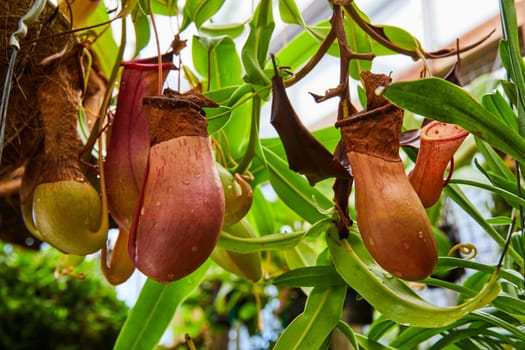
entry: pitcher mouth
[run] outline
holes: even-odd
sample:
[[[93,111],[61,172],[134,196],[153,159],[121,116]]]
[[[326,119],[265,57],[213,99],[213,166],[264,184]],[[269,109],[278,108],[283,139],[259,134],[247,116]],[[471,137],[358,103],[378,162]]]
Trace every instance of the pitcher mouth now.
[[[433,121],[428,124],[421,130],[421,134],[420,136],[422,140],[431,141],[449,141],[464,138],[470,133],[459,126],[452,124],[437,121]]]
[[[366,119],[376,117],[380,117],[386,112],[387,112],[391,109],[397,108],[395,105],[389,103],[371,110],[366,110],[353,114],[349,117],[338,121],[335,123],[335,127],[338,128]]]

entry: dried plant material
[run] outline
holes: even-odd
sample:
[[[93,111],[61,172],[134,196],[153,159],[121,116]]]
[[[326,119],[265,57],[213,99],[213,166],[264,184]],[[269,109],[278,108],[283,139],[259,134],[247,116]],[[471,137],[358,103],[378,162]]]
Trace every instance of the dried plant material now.
[[[277,131],[283,144],[290,169],[300,173],[306,176],[310,184],[313,185],[317,182],[330,177],[349,178],[350,175],[346,168],[318,141],[302,123],[293,108],[287,96],[283,81],[276,70],[272,83],[273,94],[272,103],[271,122]]]

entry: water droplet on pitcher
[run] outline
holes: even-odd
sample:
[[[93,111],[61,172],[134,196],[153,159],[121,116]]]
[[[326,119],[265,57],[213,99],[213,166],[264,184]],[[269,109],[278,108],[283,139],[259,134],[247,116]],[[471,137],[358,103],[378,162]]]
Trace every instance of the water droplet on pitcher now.
[[[160,200],[159,202],[158,200],[155,204],[156,206],[160,206],[161,204]]]
[[[184,185],[190,185],[191,181],[188,179],[184,179],[183,182]]]

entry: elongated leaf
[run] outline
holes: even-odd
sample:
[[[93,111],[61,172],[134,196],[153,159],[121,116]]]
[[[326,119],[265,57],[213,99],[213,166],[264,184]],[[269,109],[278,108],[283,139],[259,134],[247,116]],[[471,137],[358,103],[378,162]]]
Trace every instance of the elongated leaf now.
[[[390,41],[399,47],[405,50],[410,51],[417,55],[417,50],[421,50],[421,45],[419,41],[412,35],[407,31],[399,27],[392,26],[388,25],[381,25],[383,26],[378,26],[379,30],[383,32],[384,36]]]
[[[150,24],[147,16],[143,12],[139,10],[136,15],[133,22],[134,26],[135,38],[135,54],[134,56],[138,55],[141,50],[149,43],[150,39]]]
[[[261,0],[255,11],[254,15],[250,23],[250,32],[245,44],[242,49],[241,55],[243,64],[246,72],[246,81],[255,85],[267,86],[271,82],[264,72],[265,63],[268,59],[268,51],[271,38],[275,25],[273,18],[272,0]]]
[[[170,16],[176,16],[178,13],[177,0],[153,0],[152,3],[152,7],[153,13],[161,15]]]
[[[383,335],[398,325],[395,322],[389,319],[382,315],[378,315],[380,316],[374,320],[374,321],[371,325],[367,333],[368,338],[374,341],[377,341],[383,337]]]
[[[244,31],[246,23],[239,23],[217,24],[211,23],[200,27],[201,32],[211,36],[228,36],[232,38],[235,38],[242,34]]]
[[[208,130],[209,134],[213,134],[223,129],[229,123],[232,113],[232,111],[236,104],[249,93],[251,92],[251,86],[248,84],[243,84],[241,85],[228,86],[219,89],[206,92],[205,95],[221,105],[217,108],[204,108],[208,122]],[[227,81],[225,76],[220,78],[225,78],[221,83],[222,84],[230,83],[232,81],[236,80],[235,78]]]
[[[491,146],[485,142],[475,137],[475,141],[478,149],[483,156],[484,161],[487,165],[489,169],[497,175],[505,178],[510,181],[515,180],[515,176],[498,153]]]
[[[333,218],[328,217],[318,221],[309,228],[306,233],[306,237],[317,237],[326,232],[333,223]]]
[[[389,346],[378,342],[373,341],[364,336],[360,334],[355,334],[357,340],[360,347],[360,349],[373,350],[394,350],[395,348]]]
[[[371,53],[373,48],[371,42],[370,37],[364,32],[362,28],[357,25],[354,21],[345,21],[345,30],[348,40],[349,46],[353,52],[360,53]],[[350,74],[352,78],[356,80],[360,80],[360,73],[364,71],[370,71],[372,64],[372,60],[364,60],[352,59],[350,62]]]
[[[227,233],[228,232],[222,231],[218,241],[218,246],[239,253],[250,253],[267,250],[279,250],[292,248],[301,241],[304,236],[304,232],[299,232],[281,233],[271,234],[255,238],[249,238],[237,237]]]
[[[285,259],[289,268],[292,269],[300,268],[308,266],[314,266],[317,256],[316,252],[307,241],[301,240],[298,244],[290,249],[284,250]]]
[[[516,84],[517,92],[517,103],[519,129],[522,136],[525,136],[525,63],[521,54],[521,47],[519,37],[519,33],[515,3],[513,0],[502,0],[500,3],[500,9],[505,36],[505,40],[500,41],[500,56],[504,65],[512,80]],[[507,60],[502,51],[506,51]]]
[[[484,107],[495,116],[500,118],[504,122],[511,128],[516,131],[518,131],[518,122],[517,117],[507,101],[499,91],[492,92],[494,93],[487,94],[483,96],[481,102]]]
[[[458,185],[454,184],[449,184],[444,190],[446,194],[460,206],[466,213],[481,226],[500,247],[504,246],[505,242],[503,238],[498,231],[493,228],[485,219],[463,192]],[[523,258],[515,250],[511,248],[508,253],[515,261],[518,265],[523,266]]]
[[[321,42],[306,31],[303,31],[286,44],[279,52],[275,53],[275,55],[277,62],[280,66],[289,66],[291,71],[295,71],[300,67],[311,57],[312,57],[319,47]],[[328,19],[314,26],[316,31],[322,33],[323,39],[330,30],[330,25]]]
[[[512,224],[512,220],[510,217],[502,216],[496,216],[498,217],[494,217],[486,219],[487,222],[492,225],[508,225]]]
[[[433,345],[431,349],[441,349],[451,344],[456,344],[460,340],[467,338],[473,338],[477,336],[481,336],[490,337],[494,339],[497,339],[501,337],[506,338],[498,332],[476,327],[476,328],[467,329],[453,330],[449,332],[445,336],[440,339]],[[499,343],[503,343],[500,338]],[[491,347],[492,350],[496,348]],[[511,342],[506,344],[512,344]]]
[[[525,206],[525,200],[518,196],[513,193],[495,186],[475,181],[459,179],[451,179],[450,183],[462,184],[476,187],[482,189],[488,190],[499,195],[509,203],[516,208],[518,208],[521,206]],[[505,180],[504,177],[500,179]]]
[[[333,207],[333,203],[323,194],[315,188],[309,185],[305,178],[290,170],[287,163],[272,152],[264,147],[262,147],[267,161],[267,166],[269,173],[270,181],[274,189],[281,199],[294,211],[307,221],[313,224],[327,216],[319,211]]]
[[[519,299],[514,296],[506,295],[500,295],[494,300],[493,305],[500,310],[517,319],[522,325],[525,321],[525,301]]]
[[[93,29],[98,35],[102,34],[91,46],[99,60],[100,64],[105,75],[109,77],[116,59],[118,48],[113,35],[112,26],[103,26]],[[87,26],[106,22],[110,19],[105,7],[106,6],[98,6],[95,12],[90,16],[85,24]]]
[[[388,274],[373,261],[355,232],[351,232],[348,241],[351,248],[345,249],[339,240],[337,233],[333,232],[327,236],[328,246],[336,269],[342,278],[378,311],[388,318],[396,322],[421,327],[442,327],[450,324],[471,312],[490,302],[499,294],[500,288],[497,282],[497,276],[493,275],[491,280],[479,294],[462,304],[449,307],[439,307],[428,302],[420,297],[402,281]]]
[[[355,350],[359,350],[359,345],[356,334],[354,332],[350,326],[345,322],[341,320],[340,319],[336,326],[339,331],[346,337]],[[367,346],[366,349],[370,349]]]
[[[259,236],[264,236],[276,232],[277,228],[275,226],[275,219],[273,209],[271,205],[264,196],[261,186],[257,186],[254,190],[254,195],[252,205],[249,212],[248,212],[247,216],[254,225],[256,230],[259,234]]]
[[[525,162],[525,139],[514,130],[510,128],[502,121],[480,105],[471,95],[461,88],[443,79],[437,78],[427,78],[409,82],[400,82],[389,85],[383,93],[385,97],[398,106],[429,118],[448,123],[458,124],[468,131],[521,162]]]
[[[303,27],[306,27],[300,11],[296,4],[295,0],[279,0],[279,10],[281,18],[283,22],[293,24],[297,24]]]
[[[202,24],[213,16],[223,5],[225,0],[192,0],[190,1],[186,1],[183,11],[184,16],[180,31],[181,32],[187,28],[192,21],[198,29]]]
[[[307,300],[304,312],[294,319],[282,333],[273,349],[276,350],[318,350],[330,333],[335,327],[340,319],[346,293],[346,286],[339,286],[328,288],[314,288],[310,294]]]
[[[518,326],[510,323],[496,316],[489,313],[484,310],[477,310],[467,317],[478,320],[482,320],[494,326],[500,327],[505,330],[506,330],[518,338],[521,342],[525,342],[525,332]]]
[[[438,264],[435,271],[437,272],[448,271],[454,268],[460,267],[464,268],[473,269],[477,271],[482,271],[490,274],[495,271],[495,267],[488,265],[464,259],[449,257],[438,257]],[[499,274],[501,278],[512,283],[516,286],[520,286],[522,282],[522,278],[520,274],[514,270],[500,269]]]
[[[286,272],[272,280],[272,284],[276,286],[305,287],[319,287],[324,288],[346,284],[332,266],[310,266],[308,267],[297,268]]]
[[[210,265],[211,261],[208,259],[204,264],[191,274],[177,281],[166,284],[161,284],[153,280],[148,279],[142,289],[138,299],[122,328],[115,345],[114,350],[141,350],[154,349],[158,343],[169,324],[177,308],[192,291],[199,285]]]

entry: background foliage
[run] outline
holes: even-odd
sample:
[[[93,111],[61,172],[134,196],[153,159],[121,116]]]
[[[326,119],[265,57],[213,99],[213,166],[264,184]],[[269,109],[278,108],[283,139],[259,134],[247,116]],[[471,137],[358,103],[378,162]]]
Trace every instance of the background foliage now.
[[[4,349],[94,349],[111,349],[127,315],[127,308],[123,301],[117,299],[115,289],[109,286],[101,274],[97,260],[85,261],[75,268],[70,275],[61,274],[60,270],[64,268],[63,256],[55,250],[47,248],[37,252],[25,251],[9,245],[0,244],[0,347]],[[80,274],[88,277],[80,279]]]

